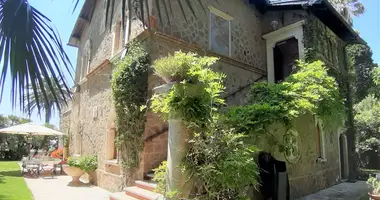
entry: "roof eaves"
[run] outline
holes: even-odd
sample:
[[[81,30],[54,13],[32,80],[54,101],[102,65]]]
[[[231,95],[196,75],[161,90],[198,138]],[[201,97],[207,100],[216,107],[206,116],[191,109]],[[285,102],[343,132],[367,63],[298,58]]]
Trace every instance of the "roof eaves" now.
[[[91,19],[97,0],[86,0],[83,5],[80,12],[75,24],[75,25],[70,36],[68,44],[69,46],[78,47],[80,38],[84,28],[83,26],[87,23],[91,21]]]
[[[331,3],[326,0],[268,0],[266,5],[265,10],[282,10],[305,9],[309,9],[314,12],[314,15],[317,15],[321,10],[326,9],[332,14],[343,24],[344,28],[349,33],[350,37],[346,37],[345,39],[347,42],[354,43],[358,43],[365,44],[366,42],[354,31],[352,27],[338,12],[332,5]]]

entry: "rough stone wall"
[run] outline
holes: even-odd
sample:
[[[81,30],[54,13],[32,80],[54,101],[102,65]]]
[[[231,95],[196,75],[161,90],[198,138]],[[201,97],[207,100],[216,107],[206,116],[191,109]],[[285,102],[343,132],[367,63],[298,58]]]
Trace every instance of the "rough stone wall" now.
[[[149,172],[160,165],[163,160],[164,162],[167,158],[168,140],[168,132],[163,130],[167,127],[167,123],[164,123],[160,117],[156,113],[149,112],[147,116],[147,121],[144,134],[144,138],[147,138],[156,134],[160,132],[165,132],[158,136],[153,138],[152,140],[146,141],[144,143],[143,162],[141,162],[144,173],[148,173]]]
[[[115,13],[112,19],[112,28],[110,28],[110,21],[107,22],[107,26],[105,28],[105,21],[106,1],[97,1],[91,20],[84,29],[81,35],[80,42],[78,48],[78,53],[76,69],[75,77],[75,81],[77,84],[80,80],[80,69],[84,67],[83,64],[84,63],[82,59],[86,42],[90,39],[91,43],[90,71],[100,65],[105,59],[109,59],[113,56],[112,53],[113,33],[115,24],[121,21],[121,4],[122,0],[116,0],[114,5]],[[139,35],[143,31],[143,27],[141,22],[135,18],[132,19],[131,32],[130,39],[132,39]]]
[[[162,16],[163,24],[160,23],[157,7],[153,7],[153,14],[156,18],[158,26],[158,31],[182,40],[189,43],[198,45],[202,49],[209,50],[210,9],[207,7],[212,6],[221,11],[233,17],[231,24],[231,31],[232,43],[231,47],[232,53],[231,58],[247,64],[252,68],[257,68],[266,69],[265,48],[265,42],[261,37],[261,13],[251,5],[247,4],[242,0],[208,0],[210,1],[189,1],[193,7],[196,17],[195,17],[187,5],[183,5],[187,20],[186,21],[177,2],[178,1],[171,1],[173,12],[173,14],[169,14],[170,21],[169,22],[163,8],[159,8],[162,12]]]
[[[274,31],[273,26],[273,21],[277,22],[277,29],[279,29],[297,22],[306,19],[310,15],[305,11],[296,10],[292,11],[272,11],[266,12],[264,16],[263,15],[261,23],[262,25],[262,31],[263,35],[268,33]]]
[[[228,105],[240,105],[245,103],[245,97],[248,90],[251,84],[259,80],[265,79],[266,75],[266,72],[262,70],[254,69],[244,63],[236,61],[227,57],[222,56],[211,52],[202,50],[198,46],[189,44],[183,41],[181,41],[173,37],[168,37],[164,35],[152,35],[151,42],[150,53],[152,60],[165,56],[176,51],[181,50],[185,52],[189,52],[189,51],[197,53],[200,55],[215,56],[219,57],[220,59],[213,67],[214,70],[224,73],[228,76],[225,80],[226,90],[224,97],[226,97]],[[162,82],[155,81],[151,81],[150,85],[153,87],[159,86]]]
[[[290,162],[285,158],[284,153],[278,151],[278,146],[270,146],[268,141],[263,141],[258,146],[264,150],[271,153],[278,160],[286,162],[289,178],[291,199],[301,197],[318,191],[336,184],[340,179],[339,175],[340,171],[339,165],[338,132],[325,132],[325,141],[326,162],[317,162],[319,155],[317,144],[318,144],[317,127],[316,129],[314,118],[309,115],[304,115],[294,121],[291,129],[296,130],[298,134],[297,140],[300,156],[298,161],[292,161]],[[283,141],[283,136],[287,131],[283,126],[275,125],[271,128],[271,132],[281,144]]]

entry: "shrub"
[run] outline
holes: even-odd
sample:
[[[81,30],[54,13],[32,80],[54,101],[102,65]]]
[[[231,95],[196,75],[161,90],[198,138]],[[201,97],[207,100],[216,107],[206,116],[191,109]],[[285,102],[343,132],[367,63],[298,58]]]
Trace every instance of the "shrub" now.
[[[345,109],[344,108],[343,99],[339,94],[338,86],[334,78],[328,75],[326,68],[322,62],[318,61],[311,63],[300,63],[298,72],[291,75],[283,82],[278,84],[268,83],[258,83],[253,85],[249,91],[248,100],[249,105],[233,107],[228,110],[225,117],[225,123],[236,129],[240,132],[249,133],[247,134],[268,133],[267,129],[274,123],[279,123],[289,128],[292,121],[301,115],[306,113],[318,116],[323,122],[326,129],[334,130],[343,126]]]
[[[197,188],[199,188],[197,196],[201,199],[245,199],[249,198],[248,192],[251,186],[257,186],[258,168],[254,159],[254,154],[257,150],[255,146],[247,145],[244,141],[245,135],[236,133],[234,130],[223,130],[218,128],[214,128],[209,131],[195,134],[193,140],[190,141],[191,146],[184,165],[185,169],[189,170],[197,183]],[[207,193],[202,193],[202,191],[207,191]]]
[[[224,100],[219,96],[224,90],[223,79],[226,78],[224,74],[215,72],[210,68],[218,59],[214,57],[200,57],[193,53],[185,54],[181,52],[177,52],[172,56],[161,59],[160,62],[166,62],[165,59],[172,60],[177,59],[186,66],[186,77],[183,81],[176,83],[170,91],[166,94],[155,94],[152,98],[152,103],[151,107],[154,112],[163,114],[164,119],[171,117],[181,118],[190,126],[204,127],[206,124],[211,122],[213,111],[219,106],[224,104]]]
[[[66,162],[67,164],[67,165],[79,168],[86,172],[91,172],[96,170],[98,166],[97,161],[97,160],[96,156],[84,156],[76,158],[69,157]]]
[[[188,71],[192,64],[195,60],[195,54],[191,53],[184,53],[180,51],[174,53],[174,55],[170,55],[166,57],[159,59],[158,59],[153,63],[153,67],[156,74],[162,78],[167,82],[180,81],[184,79],[187,75]]]
[[[370,190],[370,193],[374,195],[380,195],[380,181],[378,181],[376,177],[371,177],[367,180],[367,184]]]

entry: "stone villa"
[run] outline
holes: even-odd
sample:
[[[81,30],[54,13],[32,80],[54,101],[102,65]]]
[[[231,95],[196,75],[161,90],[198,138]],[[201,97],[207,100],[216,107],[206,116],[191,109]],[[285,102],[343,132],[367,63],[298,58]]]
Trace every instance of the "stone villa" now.
[[[160,21],[156,4],[149,0],[151,15],[144,20],[149,20],[151,30],[147,30],[133,8],[127,9],[126,13],[133,12],[133,18],[126,20],[127,24],[131,21],[131,29],[122,27],[121,0],[116,1],[112,24],[105,19],[106,0],[86,0],[70,37],[69,45],[78,48],[73,99],[69,106],[61,114],[61,131],[70,133],[70,155],[98,155],[98,168],[94,177],[95,183],[99,186],[113,192],[120,192],[127,184],[120,169],[121,165],[115,143],[115,114],[112,102],[110,82],[113,67],[112,61],[123,53],[125,44],[136,38],[148,41],[152,60],[164,56],[177,50],[196,52],[201,55],[209,55],[221,57],[214,69],[225,73],[227,77],[227,94],[226,98],[228,105],[244,104],[245,94],[254,82],[266,80],[270,82],[276,82],[282,80],[292,72],[292,67],[295,59],[310,60],[321,59],[334,71],[342,73],[347,72],[345,57],[345,45],[353,43],[360,43],[361,39],[351,27],[349,16],[342,16],[325,0],[302,0],[297,2],[288,0],[220,0],[191,1],[195,14],[186,5],[184,9],[185,17],[176,1],[172,2],[173,12],[168,18],[164,13]],[[347,147],[345,135],[338,130],[327,134],[312,116],[307,116],[295,123],[293,131],[297,139],[295,144],[299,150],[295,155],[286,155],[276,152],[271,152],[277,159],[286,161],[289,175],[291,198],[297,198],[315,192],[338,183],[348,176]],[[167,157],[167,124],[154,114],[149,112],[144,133],[145,143],[144,149],[140,156],[140,166],[135,180],[142,180]],[[163,83],[151,72],[148,82],[150,95],[153,88]]]

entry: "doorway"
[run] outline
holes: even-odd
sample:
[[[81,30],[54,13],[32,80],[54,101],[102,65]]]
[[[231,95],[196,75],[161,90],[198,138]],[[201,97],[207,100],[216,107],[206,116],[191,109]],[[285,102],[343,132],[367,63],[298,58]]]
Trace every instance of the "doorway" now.
[[[296,38],[292,37],[292,38],[276,43],[275,47],[273,48],[274,64],[274,74],[275,82],[277,83],[282,81],[293,72],[295,67],[297,63],[296,62],[299,58],[299,52],[298,41]]]

